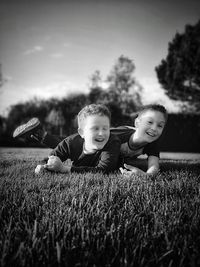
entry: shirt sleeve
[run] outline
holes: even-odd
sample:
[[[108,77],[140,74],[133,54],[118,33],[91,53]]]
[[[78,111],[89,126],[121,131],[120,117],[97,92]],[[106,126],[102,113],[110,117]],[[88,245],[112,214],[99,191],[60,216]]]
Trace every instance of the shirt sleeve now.
[[[68,159],[70,159],[73,161],[77,159],[81,154],[83,149],[83,140],[80,136],[79,134],[74,134],[69,136],[59,143],[58,146],[49,154],[56,156],[60,158],[62,162]]]
[[[51,151],[50,154],[51,155],[59,157],[62,162],[68,159],[69,157],[70,159],[70,153],[69,138],[67,138],[65,139],[58,144],[56,148]]]
[[[135,131],[135,128],[130,126],[119,126],[114,128],[114,127],[110,129],[110,132],[115,135],[120,139],[121,143],[122,144],[128,142],[131,136]]]
[[[76,172],[80,173],[85,172],[101,172],[105,174],[107,174],[116,170],[119,166],[119,161],[120,147],[121,143],[119,139],[116,137],[111,137],[107,144],[105,146],[102,150],[96,152],[95,155],[88,155],[88,158],[89,156],[91,160],[94,160],[94,166],[72,166],[71,171],[72,172]]]
[[[157,141],[153,141],[155,142],[150,143],[144,147],[144,152],[142,153],[147,154],[148,158],[150,156],[155,156],[159,158],[160,156],[160,149]]]

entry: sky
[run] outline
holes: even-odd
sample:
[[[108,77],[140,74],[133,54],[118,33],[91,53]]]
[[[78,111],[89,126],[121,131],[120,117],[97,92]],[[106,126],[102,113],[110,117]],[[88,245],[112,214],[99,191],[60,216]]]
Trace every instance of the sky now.
[[[123,55],[133,60],[136,68],[134,74],[135,78],[144,88],[142,99],[144,104],[158,102],[165,105],[170,113],[178,111],[178,106],[166,96],[157,79],[155,69],[166,56],[168,51],[168,43],[172,41],[176,32],[183,33],[186,24],[195,24],[200,18],[200,0],[170,0],[166,1],[156,0],[149,1],[141,0],[34,0],[0,0],[0,62],[2,66],[2,74],[6,81],[0,89],[0,115],[6,115],[11,105],[26,101],[34,98],[45,99],[52,97],[62,97],[72,93],[88,92],[89,77],[97,70],[101,71],[102,79],[105,80],[119,56]]]

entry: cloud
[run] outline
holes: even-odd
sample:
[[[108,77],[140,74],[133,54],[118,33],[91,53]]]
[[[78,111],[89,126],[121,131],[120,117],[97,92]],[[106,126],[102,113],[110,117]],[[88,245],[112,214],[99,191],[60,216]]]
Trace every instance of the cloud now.
[[[144,88],[143,90],[142,101],[144,105],[154,103],[158,103],[165,106],[168,111],[171,112],[178,112],[180,109],[180,101],[176,101],[172,100],[166,95],[164,90],[163,90],[155,77],[142,77],[144,78],[140,78],[140,83],[143,87]]]
[[[2,90],[0,100],[0,114],[4,115],[2,116],[7,116],[8,111],[10,106],[24,101],[28,100],[29,96],[27,92],[27,88],[20,86],[16,87],[16,86],[12,81],[10,82],[5,84],[2,88]]]
[[[83,92],[83,88],[82,90],[80,89],[78,90],[74,83],[73,83],[69,81],[62,81],[60,82],[54,82],[49,84],[38,86],[26,88],[26,92],[27,93],[23,92],[23,95],[27,94],[26,95],[28,99],[31,99],[35,97],[43,99],[48,99],[53,97],[59,99],[65,97],[70,94]]]
[[[40,52],[45,49],[41,46],[37,45],[38,46],[35,46],[31,49],[26,50],[23,54],[26,55],[30,55],[35,53]]]
[[[54,53],[50,55],[52,58],[57,59],[63,58],[65,56],[61,53]]]
[[[71,43],[69,42],[67,42],[62,45],[66,48],[71,47]]]
[[[35,97],[39,99],[48,99],[53,97],[59,99],[67,96],[68,95],[76,93],[82,93],[83,91],[83,87],[78,90],[76,86],[72,82],[68,81],[63,81],[61,82],[55,82],[48,85],[41,86],[35,87],[20,86],[16,87],[16,85],[12,83],[6,84],[5,85],[1,93],[0,102],[0,116],[1,114],[5,116],[6,116],[9,110],[9,107],[12,105],[33,99]]]

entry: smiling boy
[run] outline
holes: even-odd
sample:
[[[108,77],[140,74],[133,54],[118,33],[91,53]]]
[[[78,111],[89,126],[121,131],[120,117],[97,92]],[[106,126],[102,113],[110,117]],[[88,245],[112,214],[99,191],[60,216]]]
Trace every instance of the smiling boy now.
[[[104,173],[108,173],[113,171],[117,169],[118,165],[119,156],[120,148],[121,143],[117,136],[110,134],[110,113],[106,106],[102,105],[91,104],[83,108],[78,114],[78,133],[70,136],[61,141],[57,146],[51,153],[47,163],[43,167],[49,171],[53,171],[65,173],[76,172],[96,172],[100,171]],[[64,165],[63,162],[67,160],[69,158],[73,162],[71,167]]]
[[[162,134],[167,121],[167,112],[164,106],[155,104],[145,106],[139,111],[138,116],[135,120],[135,127],[129,127],[129,134],[127,128],[124,132],[123,127],[121,127],[121,133],[117,135],[121,140],[122,143],[120,153],[123,159],[124,168],[120,168],[121,173],[125,176],[129,176],[133,174],[140,174],[149,176],[156,175],[159,170],[159,156],[160,152],[159,145],[159,140]],[[147,171],[145,172],[138,168],[134,166],[134,162],[137,157],[143,154],[147,154],[147,158],[148,164]],[[126,133],[126,140],[128,137],[128,142],[123,142],[122,138],[124,133]],[[111,130],[112,133],[118,133]]]

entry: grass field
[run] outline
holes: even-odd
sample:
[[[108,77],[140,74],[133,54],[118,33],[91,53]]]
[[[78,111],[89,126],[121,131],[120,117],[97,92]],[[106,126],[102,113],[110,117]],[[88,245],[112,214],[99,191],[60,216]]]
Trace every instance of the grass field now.
[[[1,149],[0,154],[1,158],[0,167],[0,266],[74,266],[78,267],[87,266],[103,266],[107,267],[124,266],[160,266],[177,267],[200,266],[200,162],[197,158],[190,160],[161,159],[161,171],[154,180],[142,179],[141,177],[123,178],[118,174],[106,176],[99,174],[74,174],[70,175],[46,173],[42,176],[34,175],[34,167],[47,155],[47,150],[39,149]],[[141,159],[136,164],[142,168],[145,166],[145,161]]]

